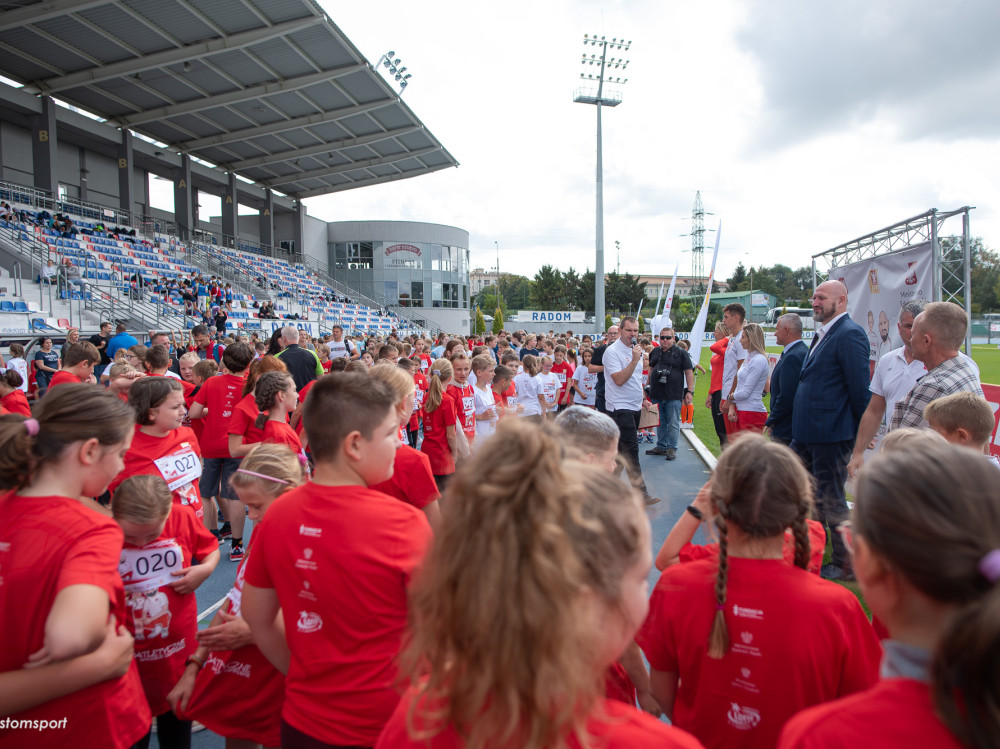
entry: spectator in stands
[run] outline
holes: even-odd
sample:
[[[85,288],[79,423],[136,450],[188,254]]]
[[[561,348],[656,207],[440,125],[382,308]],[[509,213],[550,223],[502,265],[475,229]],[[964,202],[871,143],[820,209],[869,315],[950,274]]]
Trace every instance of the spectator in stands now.
[[[82,297],[85,292],[84,283],[81,276],[79,267],[69,258],[65,258],[63,262],[67,282],[77,288]]]
[[[52,284],[55,280],[58,273],[58,267],[52,259],[49,259],[44,266],[42,266],[40,274],[36,280],[39,283],[43,283]]]
[[[220,307],[214,307],[212,311],[213,321],[216,331],[216,338],[220,339],[226,336],[226,324],[228,319],[228,315],[225,310]]]
[[[65,360],[65,353],[68,348],[79,341],[80,339],[79,329],[71,327],[67,329],[66,339],[63,345],[59,350],[59,355],[61,359]]]
[[[53,342],[51,338],[43,338],[40,349],[35,354],[33,363],[35,371],[35,378],[38,391],[38,399],[42,398],[47,390],[50,382],[55,373],[61,368],[61,364],[58,353],[53,350]]]
[[[95,345],[101,356],[101,362],[99,366],[105,367],[111,363],[111,358],[107,354],[107,345],[111,336],[111,322],[102,322],[100,326],[100,332],[90,337],[90,342]]]
[[[124,348],[126,349],[138,344],[137,339],[127,333],[127,325],[119,323],[116,328],[116,333],[108,342],[105,351],[109,359],[114,359],[115,353],[120,349]]]
[[[0,220],[7,221],[11,221],[15,218],[13,208],[5,201],[0,201]]]
[[[324,374],[321,362],[315,352],[299,347],[299,329],[293,326],[286,326],[280,329],[280,337],[278,341],[283,348],[277,355],[285,364],[295,383],[297,390],[301,391],[306,385]]]

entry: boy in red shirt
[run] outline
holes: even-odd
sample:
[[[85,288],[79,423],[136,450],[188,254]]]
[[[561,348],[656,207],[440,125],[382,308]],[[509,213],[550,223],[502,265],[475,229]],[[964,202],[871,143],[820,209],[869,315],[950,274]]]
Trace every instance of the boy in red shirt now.
[[[231,457],[228,445],[228,426],[233,410],[241,398],[245,372],[253,361],[255,352],[248,344],[240,342],[226,348],[222,355],[223,375],[208,379],[194,397],[194,402],[190,409],[191,420],[203,419],[204,427],[200,440],[204,462],[204,467],[200,482],[201,497],[216,497],[226,500],[232,529],[231,561],[239,561],[243,556],[243,534],[245,518],[242,506],[229,487],[229,478],[239,466],[240,459]]]
[[[49,383],[49,389],[66,383],[88,383],[92,379],[94,366],[99,363],[101,359],[100,354],[91,342],[79,342],[69,347],[63,361],[63,368],[54,374]]]
[[[457,421],[465,435],[470,448],[474,440],[476,432],[475,421],[475,404],[474,387],[467,381],[472,370],[471,361],[465,353],[459,353],[452,356],[451,360],[453,371],[453,378],[446,392],[446,397],[452,398]]]
[[[395,409],[397,395],[388,385],[358,372],[319,379],[311,389],[302,415],[315,464],[314,481],[290,492],[268,510],[267,522],[255,529],[254,552],[247,564],[241,610],[262,653],[286,675],[286,697],[282,715],[282,745],[373,746],[400,697],[395,688],[397,660],[407,620],[407,586],[429,543],[431,532],[423,513],[409,505],[367,487],[389,479],[398,442],[399,417]]]
[[[513,374],[509,367],[502,365],[498,365],[494,370],[494,377],[491,386],[493,390],[496,403],[498,406],[498,414],[502,418],[510,414],[516,414],[516,403],[511,405],[508,393],[513,379]]]

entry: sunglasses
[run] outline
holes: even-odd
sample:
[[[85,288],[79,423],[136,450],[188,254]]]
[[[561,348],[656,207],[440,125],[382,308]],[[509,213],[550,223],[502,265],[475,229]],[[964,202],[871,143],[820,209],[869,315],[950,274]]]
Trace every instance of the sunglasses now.
[[[671,340],[675,337],[670,335],[664,336],[663,335],[659,336],[660,341],[661,340]]]

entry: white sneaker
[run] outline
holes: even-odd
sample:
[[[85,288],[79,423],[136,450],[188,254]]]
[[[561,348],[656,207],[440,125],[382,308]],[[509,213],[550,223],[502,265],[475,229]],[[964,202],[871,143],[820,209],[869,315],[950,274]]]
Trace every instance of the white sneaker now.
[[[693,423],[681,423],[680,428],[683,429],[693,429]]]

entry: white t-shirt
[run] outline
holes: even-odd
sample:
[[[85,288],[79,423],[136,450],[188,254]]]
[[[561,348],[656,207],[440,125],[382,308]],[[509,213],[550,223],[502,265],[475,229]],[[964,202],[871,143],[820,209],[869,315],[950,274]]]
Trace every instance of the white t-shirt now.
[[[603,356],[605,383],[605,395],[607,412],[613,412],[619,410],[640,411],[642,405],[643,397],[642,374],[642,363],[641,359],[637,362],[630,378],[621,386],[615,384],[612,374],[623,371],[632,363],[632,348],[619,339],[609,346],[605,351]]]
[[[555,405],[558,394],[561,384],[556,373],[551,372],[548,374],[541,374],[537,375],[537,379],[541,382],[542,392],[548,404],[551,406]]]
[[[474,387],[476,422],[476,438],[474,445],[479,445],[482,439],[491,435],[495,432],[498,418],[496,413],[494,392],[490,388],[482,389]],[[492,409],[493,416],[488,420],[478,418]]]
[[[589,373],[586,366],[580,365],[575,371],[573,377],[577,384],[577,391],[574,397],[574,403],[579,405],[588,406],[596,406],[596,388],[598,375]]]
[[[523,405],[524,411],[517,415],[522,416],[541,415],[541,407],[538,401],[538,396],[541,392],[542,384],[538,377],[531,377],[526,372],[521,372],[513,378],[518,405]]]
[[[18,357],[13,357],[6,360],[7,368],[0,371],[5,373],[7,369],[12,369],[18,372],[22,378],[22,385],[18,388],[27,394],[29,384],[28,381],[28,367],[25,359]]]
[[[353,344],[347,339],[338,342],[331,340],[326,343],[330,350],[329,358],[332,359],[344,357],[350,358],[353,354],[354,348]]]
[[[927,370],[923,362],[915,359],[907,365],[904,353],[904,347],[899,347],[884,355],[876,365],[870,385],[869,391],[886,399],[886,409],[879,430],[875,438],[877,451],[878,444],[887,432],[896,402],[905,397]]]
[[[721,397],[724,401],[731,391],[734,381],[737,375],[738,363],[746,359],[746,352],[740,342],[741,332],[739,335],[731,337],[724,356],[723,373],[723,379],[721,393]]]

